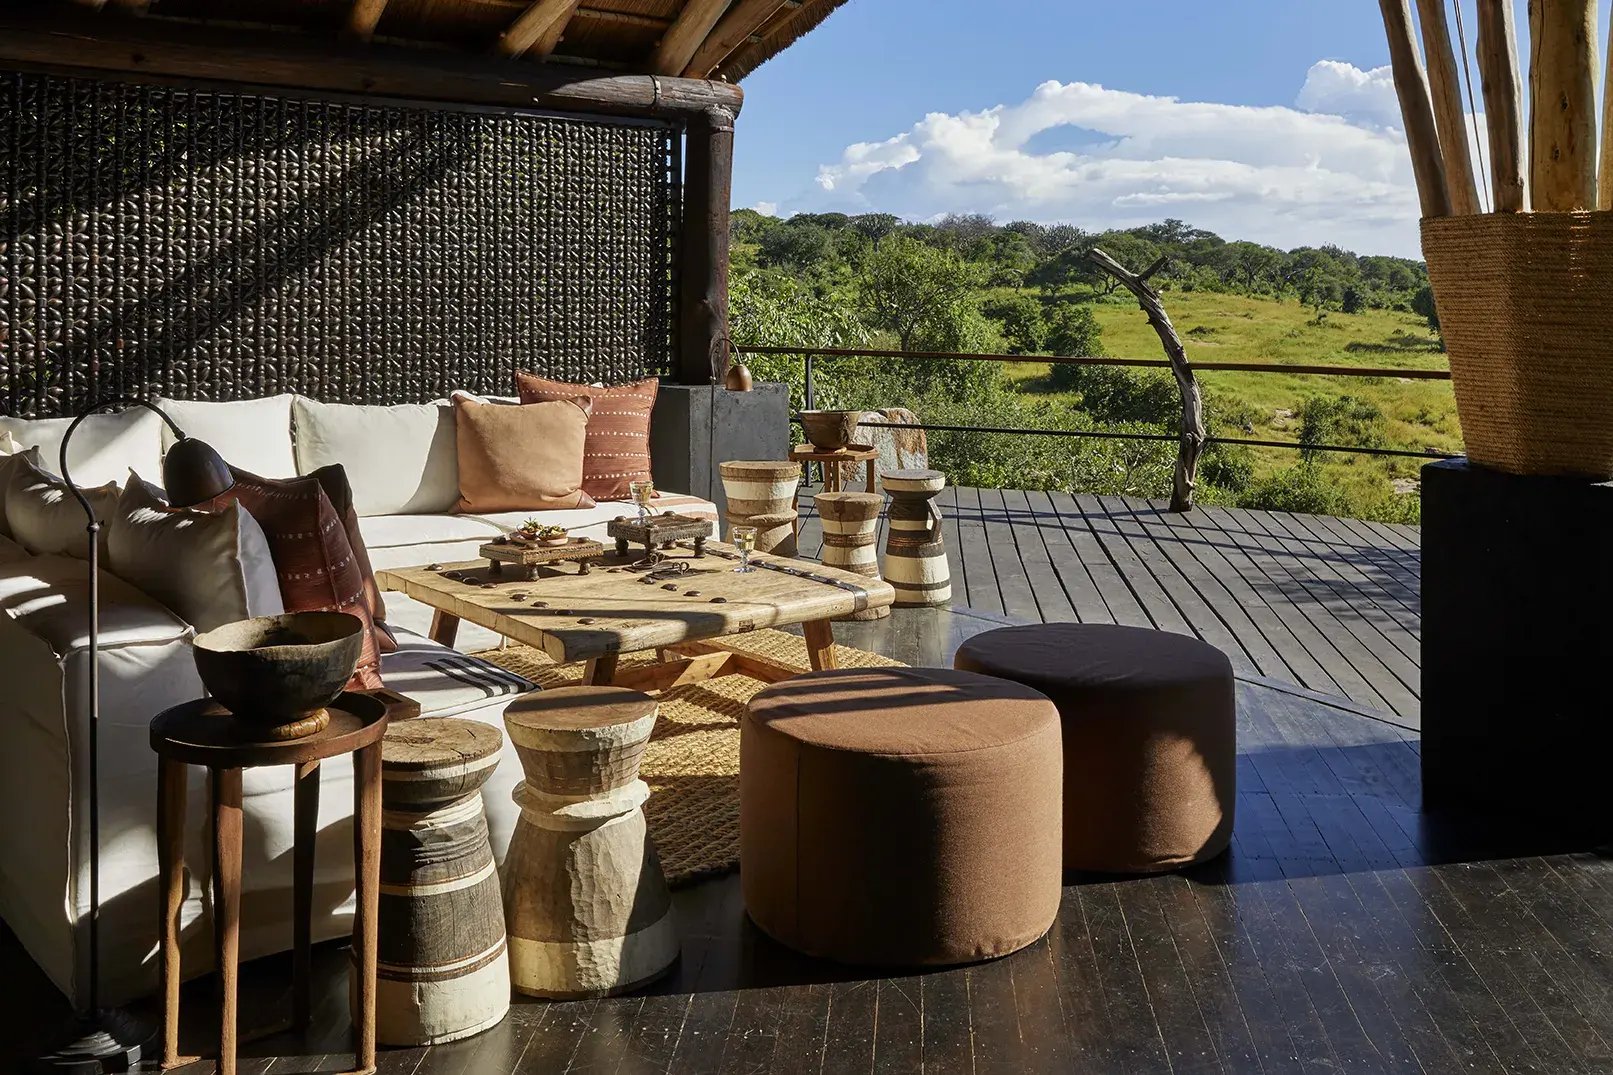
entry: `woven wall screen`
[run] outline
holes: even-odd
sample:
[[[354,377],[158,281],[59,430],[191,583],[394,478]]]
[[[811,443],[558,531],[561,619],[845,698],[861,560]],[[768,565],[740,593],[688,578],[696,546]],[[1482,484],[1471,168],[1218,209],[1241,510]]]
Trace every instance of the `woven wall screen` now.
[[[388,403],[430,400],[456,388],[510,395],[518,366],[585,381],[623,379],[671,371],[676,220],[675,131],[663,126],[188,91],[0,72],[0,412],[29,417],[61,416],[114,393],[225,400],[294,391],[330,401]]]

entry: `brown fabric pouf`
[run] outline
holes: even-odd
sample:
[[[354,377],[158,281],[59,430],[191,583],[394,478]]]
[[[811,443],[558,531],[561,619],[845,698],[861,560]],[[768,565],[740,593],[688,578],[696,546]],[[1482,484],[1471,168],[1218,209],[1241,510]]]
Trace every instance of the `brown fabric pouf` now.
[[[813,956],[867,965],[946,965],[1003,956],[1035,941],[1052,926],[1061,897],[1060,760],[1058,714],[1049,699],[1017,683],[946,669],[889,668],[817,672],[775,684],[753,697],[741,730],[741,880],[747,911],[760,928],[785,945]]]
[[[1187,636],[1143,628],[1090,624],[1050,624],[996,629],[971,638],[957,651],[955,666],[1025,684],[1049,696],[1059,708],[1064,732],[1063,865],[1067,868],[1130,874],[1166,870],[1210,859],[1226,848],[1232,834],[1235,802],[1236,716],[1234,676],[1229,660],[1219,649]]]

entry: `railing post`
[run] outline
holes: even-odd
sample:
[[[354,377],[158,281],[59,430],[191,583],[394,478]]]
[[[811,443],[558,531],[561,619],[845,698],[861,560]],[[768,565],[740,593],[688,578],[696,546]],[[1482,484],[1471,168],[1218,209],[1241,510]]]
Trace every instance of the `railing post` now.
[[[814,355],[809,351],[805,356],[804,391],[804,409],[809,410],[815,409],[814,364]]]

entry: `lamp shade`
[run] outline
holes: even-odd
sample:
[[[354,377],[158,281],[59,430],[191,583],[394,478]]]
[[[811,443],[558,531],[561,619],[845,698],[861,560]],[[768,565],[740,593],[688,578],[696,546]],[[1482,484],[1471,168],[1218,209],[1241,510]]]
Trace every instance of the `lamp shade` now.
[[[166,453],[163,463],[163,482],[170,504],[176,507],[192,507],[209,501],[230,490],[236,482],[233,473],[217,452],[205,442],[189,437],[180,437]]]

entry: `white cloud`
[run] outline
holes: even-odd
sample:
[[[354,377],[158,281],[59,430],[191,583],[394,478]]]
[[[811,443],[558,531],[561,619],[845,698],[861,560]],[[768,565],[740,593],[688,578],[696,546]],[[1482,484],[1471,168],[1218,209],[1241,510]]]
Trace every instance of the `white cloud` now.
[[[1174,215],[1232,238],[1254,239],[1286,247],[1333,242],[1364,252],[1418,255],[1417,199],[1388,69],[1364,71],[1333,60],[1312,66],[1292,108],[1228,105],[1133,93],[1085,83],[1044,82],[1023,102],[956,114],[933,113],[888,140],[850,145],[838,161],[820,166],[814,184],[779,207],[786,211],[887,211],[916,220],[951,212],[985,212],[1002,219],[1064,220],[1092,229],[1133,226]],[[1040,150],[1032,140],[1063,128],[1078,129],[1079,149]]]
[[[765,216],[771,216],[775,217],[779,215],[779,203],[772,201],[758,201],[753,207],[754,211]]]

